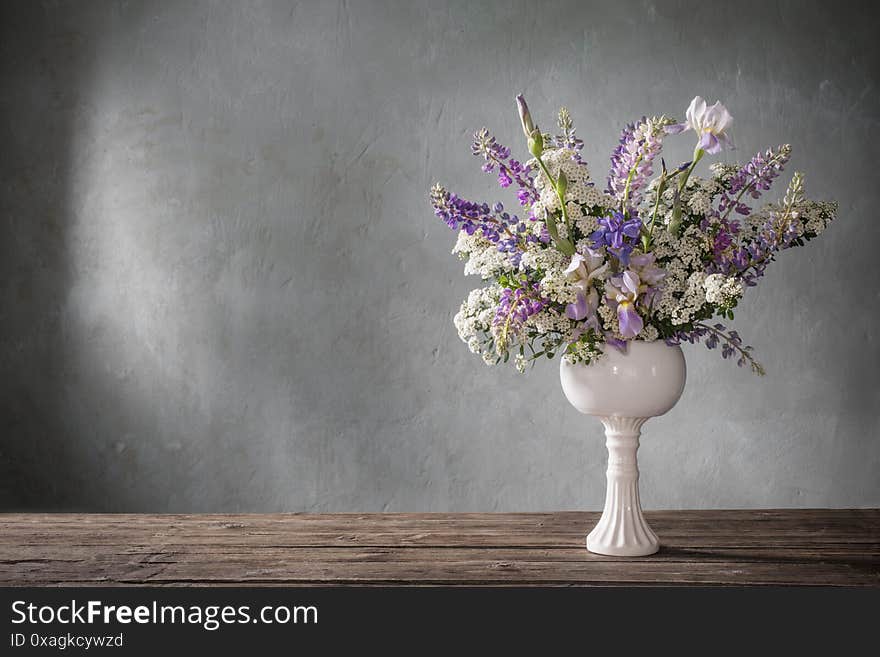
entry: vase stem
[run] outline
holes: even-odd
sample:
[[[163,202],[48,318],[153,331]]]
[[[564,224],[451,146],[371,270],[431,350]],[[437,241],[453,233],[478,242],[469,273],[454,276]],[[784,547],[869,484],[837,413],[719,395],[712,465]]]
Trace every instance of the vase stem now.
[[[658,538],[646,522],[641,509],[638,485],[639,474],[637,456],[641,427],[648,418],[605,416],[599,418],[605,427],[606,441],[608,452],[607,484],[604,510],[599,522],[587,537],[587,549],[595,553],[616,556],[642,556],[655,553],[659,548]]]

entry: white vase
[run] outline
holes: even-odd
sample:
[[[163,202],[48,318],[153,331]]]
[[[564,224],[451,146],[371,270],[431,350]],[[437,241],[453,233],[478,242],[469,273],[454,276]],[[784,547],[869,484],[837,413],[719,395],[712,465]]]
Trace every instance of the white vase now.
[[[617,556],[642,556],[655,553],[659,548],[658,538],[645,520],[641,508],[638,486],[639,473],[637,459],[641,427],[648,418],[664,414],[676,404],[682,394],[686,379],[685,359],[679,346],[668,346],[662,341],[630,341],[625,353],[609,346],[604,349],[605,354],[591,365],[571,364],[560,358],[560,376],[563,390],[570,403],[580,412],[598,417],[604,425],[608,452],[607,486],[605,504],[601,519],[587,537],[587,549],[594,553]]]

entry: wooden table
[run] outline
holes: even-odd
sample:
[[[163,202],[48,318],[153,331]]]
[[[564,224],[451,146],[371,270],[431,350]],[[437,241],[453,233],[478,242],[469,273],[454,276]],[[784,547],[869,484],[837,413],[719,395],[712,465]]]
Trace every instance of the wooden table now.
[[[587,553],[583,540],[599,514],[580,512],[501,514],[281,514],[256,515],[0,514],[0,585],[151,585],[201,586],[206,585],[506,585],[785,585],[880,586],[880,509],[838,510],[661,511],[645,513],[663,543],[659,554],[630,560]]]

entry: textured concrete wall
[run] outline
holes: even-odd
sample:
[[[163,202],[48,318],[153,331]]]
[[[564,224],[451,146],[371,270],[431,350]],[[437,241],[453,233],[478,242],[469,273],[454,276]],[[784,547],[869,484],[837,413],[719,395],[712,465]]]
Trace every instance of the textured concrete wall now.
[[[512,95],[524,90],[540,122],[548,125],[560,103],[572,109],[594,171],[602,175],[621,124],[645,113],[681,113],[694,94],[722,99],[733,112],[740,159],[765,146],[791,141],[811,195],[839,199],[841,216],[822,239],[783,255],[737,313],[737,328],[757,349],[769,375],[758,379],[700,347],[688,347],[689,385],[676,410],[647,424],[641,452],[643,501],[648,508],[880,505],[880,406],[877,181],[880,55],[869,4],[786,2],[349,2],[3,2],[0,16],[2,225],[0,229],[0,508],[122,511],[309,511],[599,509],[603,500],[605,455],[599,423],[576,413],[562,398],[555,363],[545,362],[523,378],[510,369],[487,369],[459,342],[450,318],[475,280],[463,278],[450,250],[455,237],[429,210],[425,192],[436,178],[468,197],[507,198],[469,154],[469,134],[484,125],[523,151]],[[687,155],[689,139],[682,139],[670,157]]]

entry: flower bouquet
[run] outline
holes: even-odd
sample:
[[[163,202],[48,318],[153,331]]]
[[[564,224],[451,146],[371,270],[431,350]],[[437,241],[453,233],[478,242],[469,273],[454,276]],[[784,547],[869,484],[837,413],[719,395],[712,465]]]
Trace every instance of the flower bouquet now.
[[[483,159],[482,170],[496,174],[501,187],[517,186],[518,210],[465,200],[436,183],[429,194],[435,214],[459,234],[453,252],[465,261],[465,274],[479,275],[485,284],[470,293],[453,320],[462,340],[489,365],[512,360],[521,373],[538,358],[562,354],[561,373],[564,392],[577,409],[603,418],[611,454],[608,493],[603,521],[609,516],[604,539],[587,547],[609,554],[646,554],[657,550],[656,538],[640,516],[635,458],[641,421],[670,410],[684,387],[684,361],[678,344],[702,341],[710,350],[720,346],[722,356],[763,375],[763,369],[735,330],[730,330],[719,320],[731,320],[745,289],[754,286],[780,250],[801,245],[822,233],[836,213],[836,204],[806,199],[803,175],[795,172],[781,201],[755,204],[781,174],[791,155],[789,144],[759,152],[744,166],[714,163],[707,179],[693,174],[700,160],[733,146],[729,133],[732,117],[720,101],[709,107],[701,97],[693,98],[683,123],[665,116],[645,118],[624,127],[604,185],[594,182],[567,109],[559,110],[556,136],[541,131],[532,119],[523,96],[516,99],[530,159],[520,162],[484,128],[475,133],[471,152]],[[691,132],[697,137],[692,160],[670,169],[660,155],[665,138]]]

